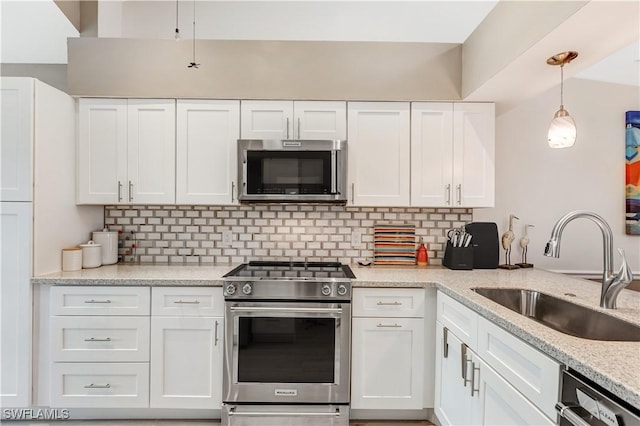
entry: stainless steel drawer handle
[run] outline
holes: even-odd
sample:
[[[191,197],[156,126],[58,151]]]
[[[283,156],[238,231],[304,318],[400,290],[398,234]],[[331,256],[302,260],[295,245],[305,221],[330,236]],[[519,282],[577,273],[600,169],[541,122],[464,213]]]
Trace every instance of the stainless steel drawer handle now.
[[[96,338],[92,337],[88,339],[84,339],[85,342],[111,342],[112,340],[112,339],[108,337],[106,338]]]
[[[122,186],[123,186],[121,182],[119,180],[118,182],[118,202],[121,202],[122,200]]]
[[[107,389],[111,388],[111,385],[107,383],[108,384],[102,385],[94,385],[96,384],[85,385],[84,388],[89,389]]]
[[[559,413],[559,416],[565,419],[570,423],[575,426],[589,426],[589,423],[582,418],[576,413],[568,406],[560,402],[558,402],[555,407],[556,411]]]
[[[400,306],[404,303],[396,301],[392,302],[386,302],[378,301],[377,304],[379,306]]]
[[[449,347],[448,340],[448,332],[449,330],[445,327],[443,327],[443,358],[448,358]]]
[[[395,323],[391,325],[384,324],[379,323],[376,327],[381,328],[402,328],[402,326],[396,323]]]
[[[276,312],[289,313],[342,313],[342,308],[299,308],[277,307],[241,307],[233,306],[228,309],[233,312],[271,312],[278,313]]]
[[[85,300],[84,303],[91,304],[108,304],[112,303],[112,301],[108,299],[104,300],[99,300],[92,299],[88,300]]]
[[[473,397],[476,392],[479,396],[480,386],[480,382],[478,382],[478,388],[475,387],[476,374],[476,370],[479,374],[480,370],[480,366],[476,367],[476,364],[473,362],[471,362],[471,381],[470,385],[471,389],[471,397]]]
[[[192,301],[187,301],[179,300],[172,303],[177,304],[200,304],[200,301],[196,300]]]

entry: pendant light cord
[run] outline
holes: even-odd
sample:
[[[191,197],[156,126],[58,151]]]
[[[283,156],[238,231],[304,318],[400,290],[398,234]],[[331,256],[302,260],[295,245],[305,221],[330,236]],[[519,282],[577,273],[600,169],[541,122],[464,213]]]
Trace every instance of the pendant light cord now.
[[[563,102],[563,73],[564,63],[560,65],[561,73],[561,96],[560,109],[564,109]]]
[[[176,19],[175,34],[174,36],[177,41],[180,37],[179,24],[179,0],[176,0]]]
[[[195,17],[196,13],[195,9],[196,5],[196,1],[194,0],[193,1],[193,63],[195,63],[195,51],[196,31],[196,22]]]
[[[198,68],[199,63],[198,65],[196,62],[196,17],[196,0],[193,0],[193,39],[192,50],[193,54],[192,61],[189,65],[188,67],[191,68]]]

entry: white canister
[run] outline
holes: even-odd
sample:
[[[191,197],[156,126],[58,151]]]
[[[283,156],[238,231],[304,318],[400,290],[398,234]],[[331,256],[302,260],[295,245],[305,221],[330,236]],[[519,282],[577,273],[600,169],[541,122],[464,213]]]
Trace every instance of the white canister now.
[[[85,244],[79,244],[82,249],[82,268],[93,268],[101,266],[102,253],[101,250],[101,245],[97,244],[93,241],[89,241]]]
[[[82,255],[82,248],[78,247],[73,247],[69,248],[62,248],[62,271],[78,271],[82,269],[83,256]]]
[[[93,241],[102,246],[101,255],[101,264],[104,265],[116,264],[118,260],[118,232],[115,231],[111,232],[106,228],[101,231],[94,231],[92,234]]]

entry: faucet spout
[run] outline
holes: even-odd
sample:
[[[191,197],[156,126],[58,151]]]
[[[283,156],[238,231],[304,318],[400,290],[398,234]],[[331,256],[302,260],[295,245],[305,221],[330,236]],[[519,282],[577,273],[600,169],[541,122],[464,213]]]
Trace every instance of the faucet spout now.
[[[619,251],[623,259],[623,264],[621,270],[615,274],[613,272],[613,237],[611,229],[607,222],[600,216],[592,212],[582,210],[578,210],[566,214],[558,220],[552,230],[550,239],[545,247],[544,255],[558,258],[560,254],[560,243],[563,230],[568,223],[577,218],[585,218],[589,219],[597,225],[601,231],[603,236],[603,276],[600,306],[604,308],[616,309],[616,298],[621,291],[629,284],[633,278],[631,271],[626,261],[623,251]]]

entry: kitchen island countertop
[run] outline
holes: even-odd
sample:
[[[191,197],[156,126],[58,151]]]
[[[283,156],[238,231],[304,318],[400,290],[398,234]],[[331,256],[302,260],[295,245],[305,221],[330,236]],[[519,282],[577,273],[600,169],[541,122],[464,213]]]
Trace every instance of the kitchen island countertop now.
[[[441,267],[414,268],[366,267],[351,266],[356,277],[352,285],[357,288],[412,288],[435,287],[567,366],[572,368],[598,383],[606,389],[636,407],[640,407],[640,342],[623,342],[593,341],[570,336],[554,330],[516,313],[472,291],[476,287],[524,288],[537,290],[610,314],[627,321],[640,324],[640,293],[627,290],[623,291],[618,299],[618,310],[603,309],[598,307],[601,285],[591,281],[574,278],[537,269],[452,271]],[[59,272],[33,278],[31,283],[42,285],[110,285],[151,286],[219,286],[223,285],[222,276],[237,265],[127,265],[120,264],[72,272]]]

